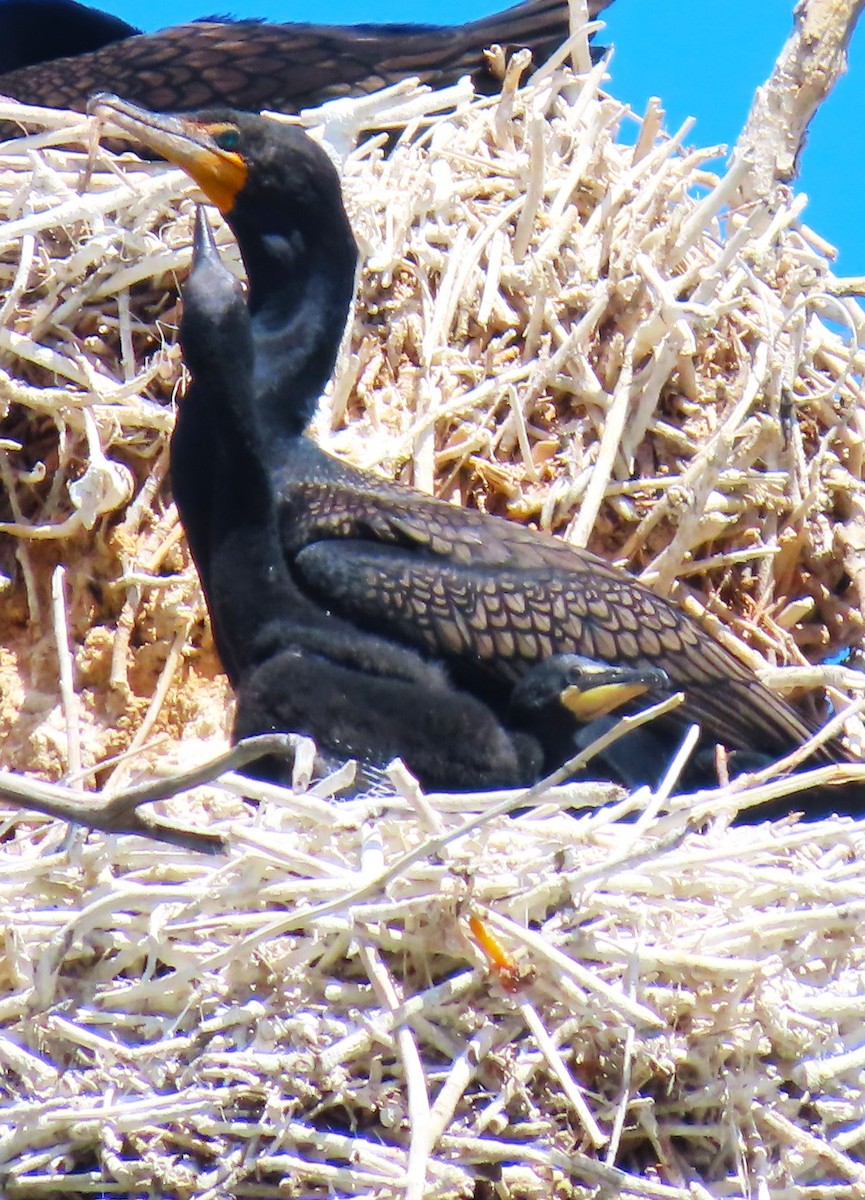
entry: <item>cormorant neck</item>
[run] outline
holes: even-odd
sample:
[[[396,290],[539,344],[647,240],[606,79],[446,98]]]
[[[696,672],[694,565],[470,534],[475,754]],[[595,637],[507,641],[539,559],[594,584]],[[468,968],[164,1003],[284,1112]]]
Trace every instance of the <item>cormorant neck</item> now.
[[[244,480],[244,484],[230,500],[230,505],[239,513],[260,512],[262,520],[271,502],[269,477],[263,462],[266,438],[252,394],[253,358],[248,324],[218,330],[220,344],[212,343],[198,348],[195,363],[189,363],[189,351],[186,355],[192,378],[178,413],[176,429],[187,444],[198,442],[197,453],[205,456],[204,470],[224,470],[224,460],[218,468],[217,460],[231,459],[232,467]]]
[[[357,250],[347,219],[326,242],[317,235],[295,229],[283,232],[262,232],[260,222],[231,220],[239,244],[249,280],[249,307],[255,354],[254,392],[259,425],[275,452],[282,440],[299,437],[313,416],[323,390],[332,373],[353,295]],[[334,221],[323,213],[322,229],[333,229]]]

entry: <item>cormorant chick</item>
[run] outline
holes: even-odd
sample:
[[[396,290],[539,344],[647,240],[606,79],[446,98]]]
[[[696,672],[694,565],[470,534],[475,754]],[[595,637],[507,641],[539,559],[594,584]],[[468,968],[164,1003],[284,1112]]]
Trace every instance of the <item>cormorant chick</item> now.
[[[398,752],[427,787],[456,789],[531,782],[573,751],[576,722],[561,700],[582,719],[602,719],[617,700],[597,706],[592,672],[612,665],[625,696],[684,690],[681,719],[700,723],[706,742],[770,759],[802,743],[813,731],[799,715],[684,612],[600,558],[502,519],[460,509],[347,466],[324,453],[303,435],[335,360],[353,288],[356,250],[335,170],[323,150],[295,127],[248,114],[220,110],[186,118],[157,116],[112,97],[99,97],[93,109],[188,172],[221,210],[236,236],[248,275],[253,370],[236,383],[258,440],[259,486],[273,508],[255,539],[267,570],[282,571],[282,599],[273,601],[267,619],[255,614],[252,593],[227,615],[222,598],[246,572],[250,594],[263,573],[243,538],[227,558],[229,579],[223,582],[202,546],[201,527],[213,505],[185,453],[176,453],[174,476],[178,504],[208,596],[220,652],[238,691],[238,735],[277,729],[308,733],[328,750],[378,763]],[[626,750],[606,759],[611,774],[630,784],[658,774],[654,751],[644,763]],[[858,792],[812,794],[809,816],[844,805],[859,808]],[[823,761],[848,760],[834,742],[822,752]],[[451,731],[443,733],[448,711],[456,703]],[[437,702],[424,716],[423,696]]]
[[[425,778],[436,779],[443,745],[449,748],[447,778],[456,786],[502,787],[534,777],[542,767],[541,749],[530,737],[506,732],[483,703],[450,685],[445,670],[406,646],[365,633],[327,611],[298,586],[280,546],[276,498],[265,463],[268,431],[260,422],[252,391],[255,348],[251,321],[239,284],[221,262],[201,205],[197,210],[191,274],[184,288],[181,343],[192,380],[179,410],[171,448],[171,475],[175,499],[205,591],[217,646],[238,695],[238,722],[244,734],[286,729],[313,734],[324,748],[343,758],[358,757],[381,765],[402,754]]]

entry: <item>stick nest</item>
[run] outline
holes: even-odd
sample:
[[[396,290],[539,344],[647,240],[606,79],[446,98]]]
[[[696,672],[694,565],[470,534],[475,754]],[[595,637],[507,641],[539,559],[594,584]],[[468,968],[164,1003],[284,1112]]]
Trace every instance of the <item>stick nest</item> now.
[[[690,833],[687,806],[620,824],[647,802],[639,796],[587,815],[611,790],[572,785],[516,816],[495,815],[449,843],[468,813],[489,811],[487,797],[423,797],[396,771],[396,794],[330,803],[338,778],[307,794],[247,786],[232,776],[166,803],[164,810],[227,833],[231,858],[214,862],[128,837],[67,838],[61,823],[8,812],[0,880],[7,926],[0,1006],[4,1101],[0,1146],[9,1196],[146,1195],[184,1196],[563,1197],[604,1190],[659,1199],[752,1192],[788,1200],[856,1196],[863,1187],[863,837],[851,821],[731,830],[734,800],[719,793],[708,827]],[[581,79],[554,68],[492,100],[409,96],[417,118],[387,156],[374,138],[344,159],[345,194],[365,260],[353,325],[314,433],[330,451],[439,495],[544,528],[603,553],[710,620],[724,641],[778,687],[810,686],[804,703],[844,705],[857,673],[809,664],[858,639],[865,596],[860,383],[865,357],[861,310],[837,288],[821,240],[800,224],[800,202],[738,209],[736,169],[719,179],[710,169],[718,148],[691,150],[664,133],[654,107],[642,121],[600,90],[601,68]],[[231,704],[166,480],[167,448],[183,372],[176,343],[178,287],[188,266],[193,194],[183,174],[127,153],[69,148],[89,130],[84,118],[5,103],[0,119],[25,119],[34,133],[0,150],[0,363],[3,603],[0,607],[0,732],[3,768],[92,788],[189,766],[227,741]],[[344,135],[346,106],[307,117]],[[218,237],[240,273],[238,255],[224,227]],[[862,722],[851,717],[845,733],[859,746]]]

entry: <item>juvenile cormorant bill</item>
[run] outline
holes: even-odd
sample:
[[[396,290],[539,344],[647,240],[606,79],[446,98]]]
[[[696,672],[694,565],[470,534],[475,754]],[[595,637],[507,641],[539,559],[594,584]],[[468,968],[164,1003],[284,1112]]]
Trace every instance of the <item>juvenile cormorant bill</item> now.
[[[344,736],[354,713],[361,726],[369,722],[369,686],[382,684],[366,638],[388,648],[405,670],[405,655],[437,672],[450,691],[485,707],[513,748],[511,783],[527,782],[568,757],[575,739],[575,720],[565,703],[580,712],[580,696],[592,693],[591,670],[606,664],[622,672],[618,682],[651,698],[673,689],[686,693],[680,717],[700,724],[707,744],[722,743],[748,760],[776,757],[799,745],[813,733],[809,724],[684,612],[597,556],[507,521],[452,506],[350,467],[325,454],[303,434],[333,367],[352,293],[357,253],[335,169],[322,149],[294,126],[228,110],[183,117],[158,116],[113,97],[99,97],[93,111],[186,170],[221,210],[238,241],[249,279],[248,305],[254,364],[251,379],[240,382],[259,438],[258,455],[272,492],[280,558],[291,586],[285,612],[248,651],[249,625],[215,621],[220,652],[239,693],[238,734],[276,729],[308,733],[336,755],[346,748],[373,762],[382,761],[378,744]],[[470,752],[455,766],[449,756],[464,743],[437,739],[426,758],[414,743],[424,733],[397,704],[382,710],[389,740],[428,788],[484,787],[470,769]],[[178,503],[194,552],[207,502],[196,511],[198,486],[182,458],[176,464]],[[840,808],[858,811],[859,788],[809,795],[809,817]],[[607,761],[612,773],[630,784],[644,765],[631,755]],[[220,606],[219,589],[205,555],[196,553],[212,612]],[[820,751],[820,761],[850,761],[835,741]],[[235,572],[245,570],[240,547]]]
[[[104,14],[66,0],[0,0],[0,93],[33,105],[84,110],[89,96],[98,91],[113,91],[156,111],[184,111],[218,104],[257,111],[263,108],[293,113],[335,97],[368,93],[412,76],[438,88],[469,74],[481,92],[494,92],[500,84],[484,51],[496,43],[510,50],[529,47],[536,67],[547,60],[569,36],[568,0],[528,0],[508,10],[458,26],[403,24],[367,24],[347,26],[210,19],[144,34]],[[593,18],[613,0],[589,0],[589,12]],[[36,37],[26,36],[31,25],[44,30]],[[56,23],[56,36],[50,33],[50,23]]]

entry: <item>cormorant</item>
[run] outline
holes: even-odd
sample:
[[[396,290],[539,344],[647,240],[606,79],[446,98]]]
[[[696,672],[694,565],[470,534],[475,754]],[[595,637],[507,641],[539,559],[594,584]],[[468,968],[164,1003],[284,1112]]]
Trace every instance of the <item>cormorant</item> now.
[[[327,611],[299,584],[280,545],[277,496],[266,463],[269,432],[254,403],[255,323],[232,274],[222,265],[201,205],[197,210],[191,274],[184,289],[180,339],[192,381],[181,404],[171,446],[171,475],[174,494],[206,595],[216,643],[238,696],[240,734],[281,729],[311,733],[324,749],[342,758],[359,757],[381,765],[401,753],[427,778],[435,780],[442,745],[450,747],[447,779],[481,787],[503,786],[536,776],[542,765],[539,748],[530,737],[505,731],[485,704],[452,686],[444,669],[397,642],[367,634]],[[279,717],[274,721],[272,686],[278,688]]]
[[[324,746],[381,763],[401,753],[425,779],[435,781],[441,773],[441,746],[451,747],[441,785],[502,786],[534,779],[544,764],[543,747],[525,731],[504,729],[485,705],[453,686],[446,673],[408,647],[366,634],[313,604],[292,579],[280,540],[278,498],[266,466],[268,429],[259,422],[253,387],[255,353],[251,319],[239,283],[221,263],[202,205],[197,207],[191,273],[184,287],[180,340],[192,381],[182,402],[171,443],[172,488],[206,594],[215,638],[228,674],[238,691],[241,732],[255,733],[274,725],[274,690],[278,695],[280,722],[315,732]],[[667,683],[665,673],[607,668],[597,672],[588,662],[593,696],[611,687]],[[531,708],[539,685],[546,700],[551,683],[548,678],[524,688],[524,708]],[[286,706],[296,690],[316,711],[290,713]],[[270,774],[279,775],[279,764],[270,764]]]
[[[29,104],[84,110],[88,97],[96,91],[113,91],[157,111],[184,111],[218,104],[257,111],[266,108],[293,113],[337,96],[371,92],[411,76],[439,88],[469,73],[480,91],[491,92],[500,84],[483,52],[495,43],[510,49],[529,47],[536,67],[550,57],[567,38],[569,30],[568,0],[527,0],[509,10],[458,26],[403,24],[366,24],[346,26],[209,19],[145,34],[103,13],[66,0],[4,0],[0,5],[0,93]],[[613,0],[589,0],[589,12],[593,18]]]
[[[560,696],[580,710],[582,694],[593,704],[592,671],[610,664],[626,695],[684,690],[681,719],[699,722],[706,739],[753,756],[777,757],[803,742],[813,729],[683,611],[597,556],[502,519],[460,509],[340,463],[303,435],[333,367],[352,294],[357,253],[335,169],[324,151],[295,126],[225,109],[188,116],[157,116],[112,96],[95,97],[92,111],[188,172],[221,211],[237,239],[248,276],[248,312],[253,364],[221,374],[237,389],[232,411],[244,434],[223,429],[197,380],[180,416],[172,470],[177,503],[208,597],[217,643],[238,694],[237,735],[278,729],[306,733],[336,755],[354,755],[378,764],[399,753],[427,787],[455,789],[527,783],[568,757],[576,727]],[[257,495],[241,471],[226,501],[215,501],[206,477],[216,441],[228,448],[244,439]],[[225,539],[236,496],[254,527],[230,544],[218,569],[211,548]],[[855,811],[859,794],[826,791],[809,798],[809,817],[843,805]],[[658,765],[632,761],[633,754],[607,760],[612,773],[629,784]],[[835,742],[822,751],[822,761],[850,761]],[[265,580],[275,580],[272,597],[262,601]]]

